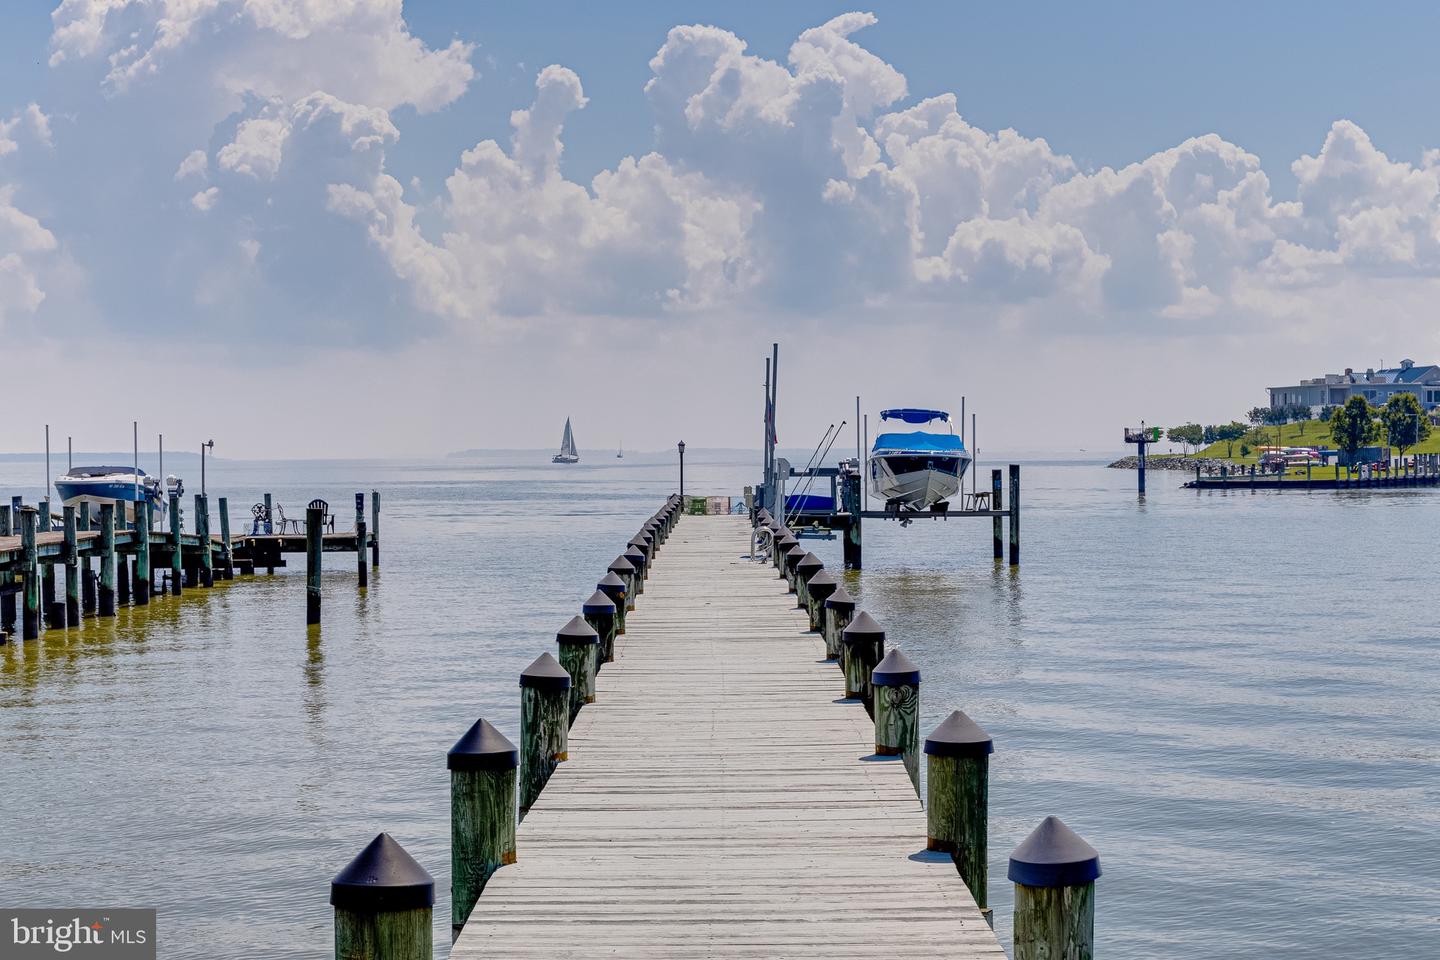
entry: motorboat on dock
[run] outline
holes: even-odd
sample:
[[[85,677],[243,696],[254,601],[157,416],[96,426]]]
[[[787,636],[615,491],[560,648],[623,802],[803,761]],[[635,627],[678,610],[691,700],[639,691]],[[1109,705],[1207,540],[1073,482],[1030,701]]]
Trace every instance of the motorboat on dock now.
[[[872,493],[886,503],[888,509],[899,511],[924,511],[954,495],[960,490],[961,480],[972,461],[972,455],[966,450],[962,439],[949,429],[950,417],[946,411],[917,408],[897,408],[882,411],[880,420],[919,425],[938,421],[947,425],[947,433],[921,431],[880,433],[875,440],[869,457],[869,479]]]
[[[117,507],[116,520],[122,522],[133,522],[135,518],[135,504],[146,500],[152,505],[152,517],[157,521],[165,515],[166,496],[161,482],[135,466],[86,466],[72,468],[55,480],[56,492],[64,505],[78,506],[86,502],[91,503],[94,513],[98,518],[98,506],[108,503]],[[178,479],[171,477],[171,487],[178,492],[181,488]]]

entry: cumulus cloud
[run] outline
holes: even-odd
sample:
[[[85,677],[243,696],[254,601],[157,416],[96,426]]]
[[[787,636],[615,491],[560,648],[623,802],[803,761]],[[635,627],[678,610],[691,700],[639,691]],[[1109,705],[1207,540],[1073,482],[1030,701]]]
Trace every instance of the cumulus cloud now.
[[[0,166],[0,328],[4,328],[9,319],[20,314],[33,314],[46,298],[43,276],[54,264],[58,243],[56,237],[39,219],[23,210],[16,202],[17,185],[5,179],[6,170]],[[52,147],[49,118],[33,103],[0,122],[0,164],[20,152],[22,143],[28,140],[30,146]]]

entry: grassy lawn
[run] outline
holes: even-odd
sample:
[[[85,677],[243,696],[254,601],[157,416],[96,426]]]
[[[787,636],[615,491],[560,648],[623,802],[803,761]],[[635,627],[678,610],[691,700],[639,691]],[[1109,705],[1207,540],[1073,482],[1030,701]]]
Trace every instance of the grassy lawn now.
[[[1328,423],[1314,420],[1288,424],[1279,427],[1279,446],[1326,446],[1333,449],[1335,445],[1330,435]],[[1440,429],[1436,429],[1427,440],[1418,446],[1406,449],[1406,456],[1416,453],[1440,453]],[[1202,448],[1196,456],[1225,459],[1230,443],[1219,442]],[[1257,463],[1259,458],[1258,452],[1252,449],[1250,457],[1240,457],[1240,440],[1233,443],[1234,456],[1229,458],[1234,462],[1244,464]],[[1271,425],[1260,428],[1265,445],[1275,444],[1276,428]]]

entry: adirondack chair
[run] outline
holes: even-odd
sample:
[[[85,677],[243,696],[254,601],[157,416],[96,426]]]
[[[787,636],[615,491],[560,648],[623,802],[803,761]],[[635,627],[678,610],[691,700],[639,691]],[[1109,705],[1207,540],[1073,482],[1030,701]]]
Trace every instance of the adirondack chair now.
[[[307,506],[311,509],[320,509],[322,517],[322,529],[326,532],[334,533],[335,519],[334,515],[330,513],[328,503],[322,499],[317,498],[311,501]]]

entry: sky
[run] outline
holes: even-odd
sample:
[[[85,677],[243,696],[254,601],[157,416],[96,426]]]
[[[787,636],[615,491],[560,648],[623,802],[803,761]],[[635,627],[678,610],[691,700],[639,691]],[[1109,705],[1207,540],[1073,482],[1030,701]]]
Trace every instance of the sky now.
[[[424,457],[462,448],[553,447],[569,415],[582,448],[759,445],[764,357],[781,343],[780,438],[802,446],[855,409],[910,405],[975,411],[983,449],[1116,450],[1125,424],[1229,421],[1265,399],[1264,387],[1346,368],[1440,359],[1432,308],[1440,274],[1440,162],[1434,5],[1252,4],[663,3],[409,4],[385,0],[20,0],[0,9],[0,334],[13,415],[0,420],[0,452],[39,449],[44,422],[86,450],[127,449],[132,419],[146,436],[216,441],[215,454],[236,457]]]

